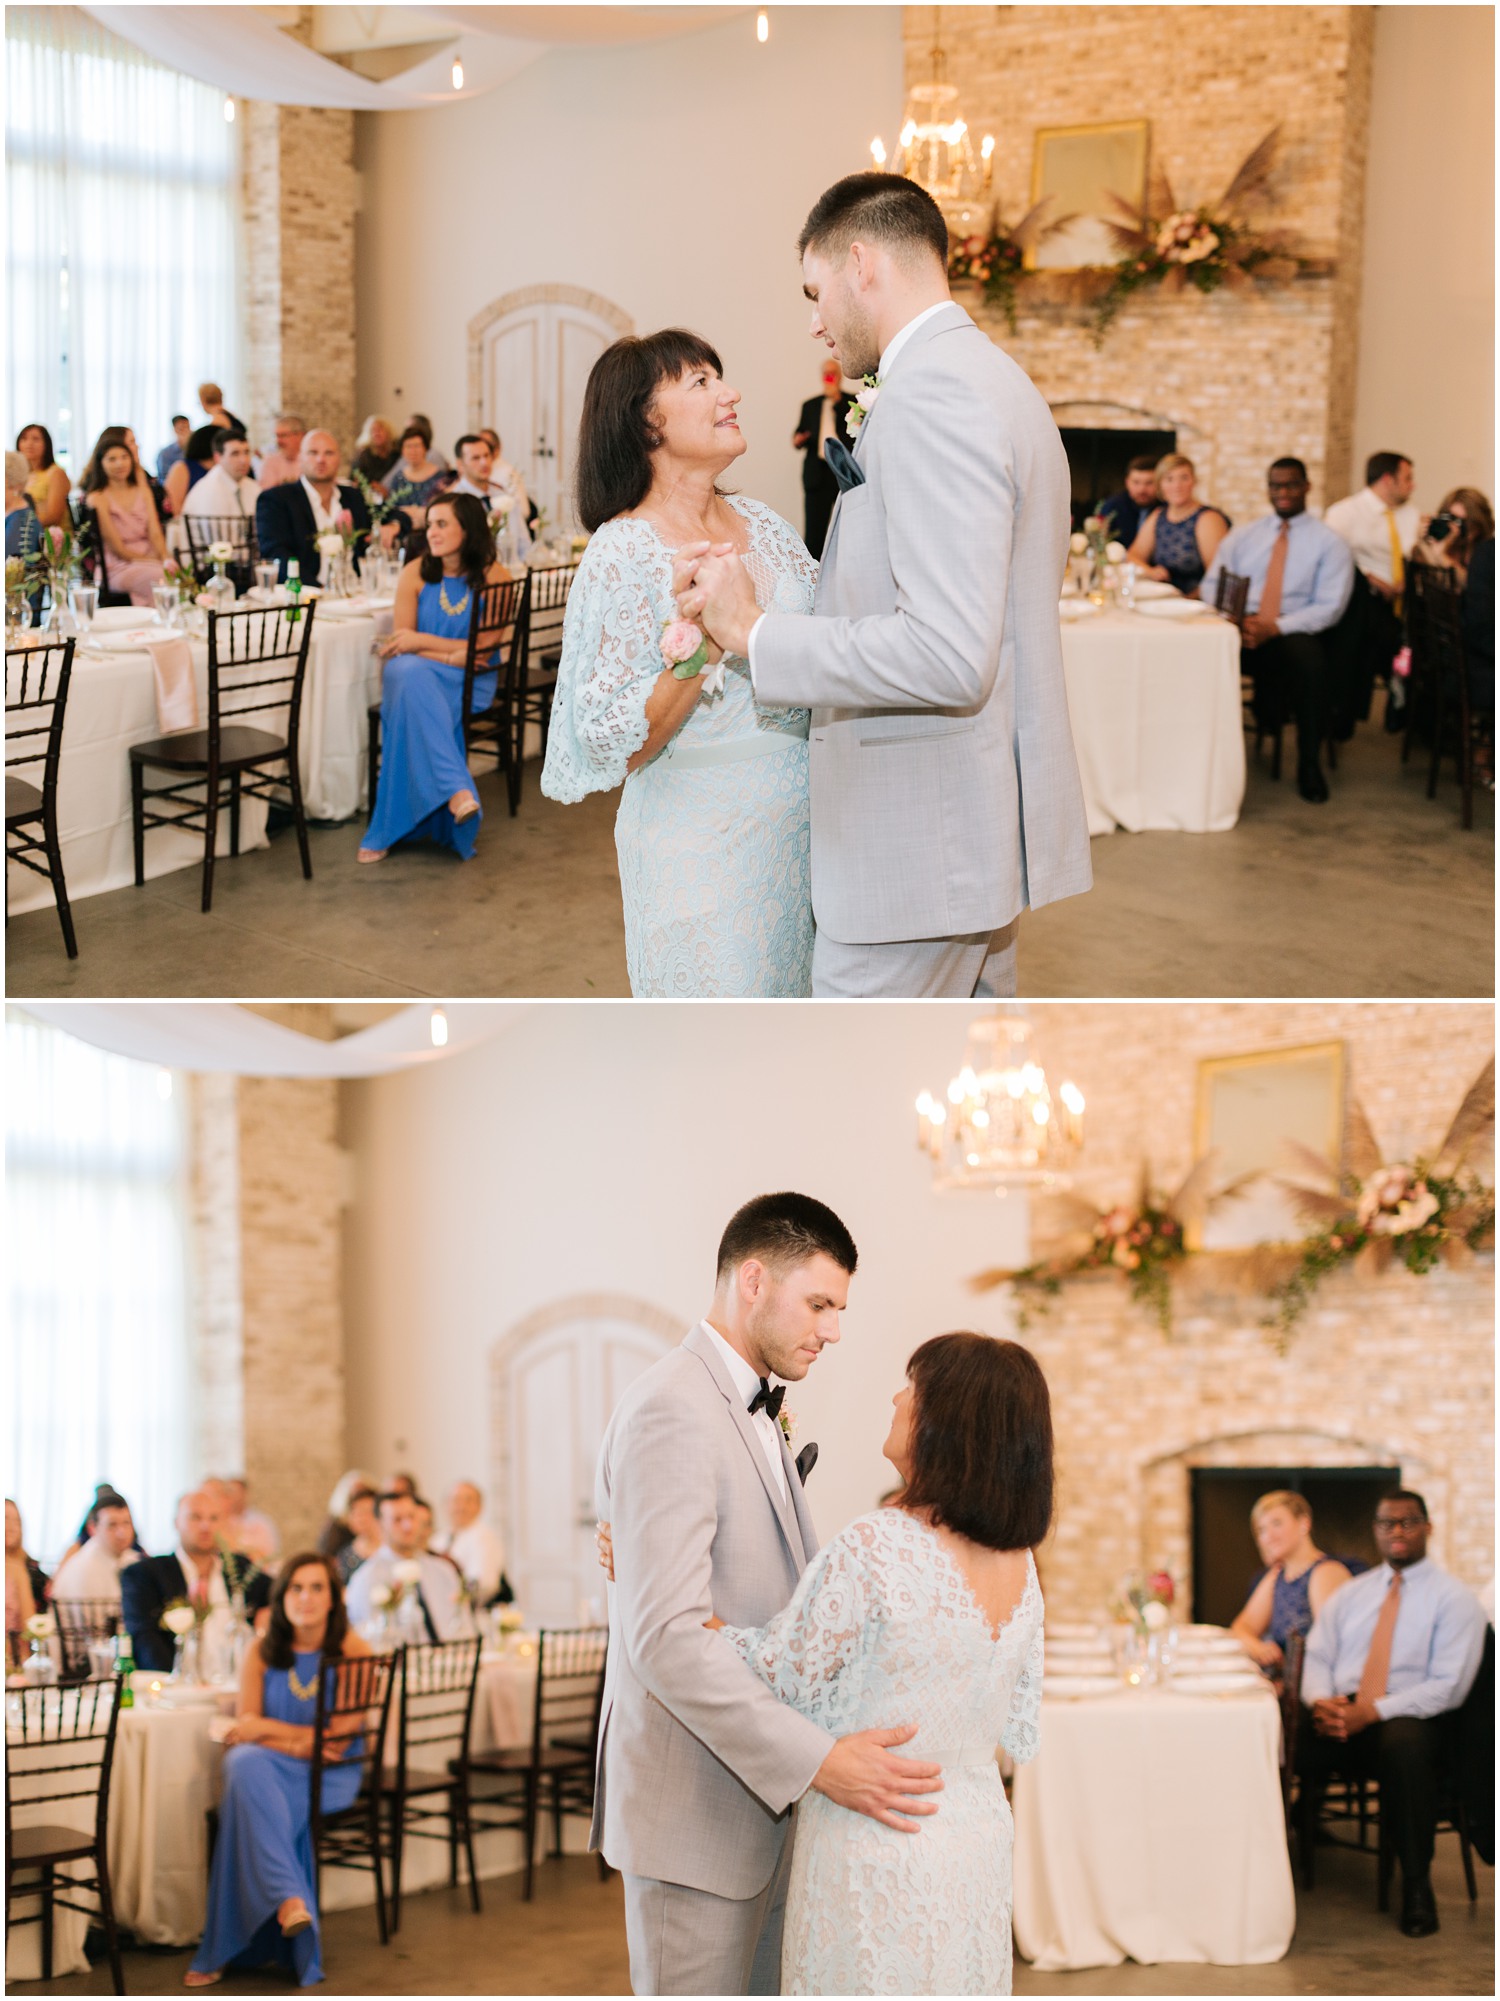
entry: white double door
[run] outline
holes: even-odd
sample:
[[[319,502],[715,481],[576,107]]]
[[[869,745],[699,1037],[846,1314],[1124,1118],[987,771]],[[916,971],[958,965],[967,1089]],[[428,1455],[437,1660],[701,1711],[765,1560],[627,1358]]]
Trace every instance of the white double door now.
[[[595,1550],[594,1478],[599,1449],[611,1412],[630,1383],[676,1343],[627,1317],[602,1314],[566,1320],[539,1333],[508,1358],[499,1391],[506,1433],[508,1550],[507,1571],[529,1625],[552,1627],[591,1623],[604,1615],[605,1585]]]
[[[500,432],[504,456],[520,472],[532,499],[545,512],[550,530],[577,530],[572,501],[578,431],[588,375],[602,352],[620,336],[622,325],[581,305],[547,302],[522,306],[497,318],[480,334],[479,385],[481,419]]]

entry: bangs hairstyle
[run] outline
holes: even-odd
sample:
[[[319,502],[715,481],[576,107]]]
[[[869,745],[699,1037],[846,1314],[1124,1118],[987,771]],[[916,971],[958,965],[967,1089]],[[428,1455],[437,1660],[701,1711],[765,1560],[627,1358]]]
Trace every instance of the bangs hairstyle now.
[[[348,1623],[341,1580],[333,1563],[318,1552],[303,1552],[289,1558],[280,1569],[271,1591],[269,1625],[260,1642],[261,1658],[266,1666],[290,1669],[294,1664],[294,1631],[285,1607],[286,1594],[296,1573],[303,1568],[318,1567],[328,1579],[330,1592],[330,1606],[322,1652],[325,1657],[341,1657],[348,1631]]]
[[[483,589],[490,568],[495,561],[495,545],[492,525],[482,502],[475,495],[446,492],[435,497],[428,505],[428,519],[436,507],[448,507],[453,513],[463,536],[460,552],[460,566],[469,584],[476,589]],[[425,584],[440,582],[444,574],[441,559],[426,550],[420,560],[420,576]]]
[[[591,533],[618,515],[632,511],[644,501],[651,487],[650,454],[664,442],[648,419],[648,409],[660,385],[677,381],[692,368],[709,367],[722,378],[721,358],[708,342],[688,330],[672,327],[647,336],[622,338],[604,351],[590,372],[580,421],[575,502],[581,523]]]
[[[835,264],[842,264],[856,239],[881,244],[902,262],[910,262],[924,251],[939,260],[946,273],[949,241],[947,223],[933,198],[902,175],[868,171],[844,177],[820,197],[808,216],[797,243],[799,258],[810,249]]]
[[[1155,469],[1158,479],[1163,478],[1175,470],[1185,469],[1196,478],[1196,470],[1192,460],[1180,453],[1171,453],[1166,455],[1157,462]]]
[[[968,1332],[953,1332],[925,1342],[912,1356],[906,1371],[913,1388],[911,1423],[911,1476],[900,1498],[903,1508],[929,1510],[932,1522],[998,1551],[1037,1547],[1048,1533],[1053,1513],[1053,1437],[1048,1386],[1037,1360],[1020,1344]]]
[[[141,471],[139,460],[129,444],[124,426],[110,426],[101,432],[80,482],[81,489],[86,492],[95,492],[109,485],[108,477],[103,468],[104,457],[110,450],[119,449],[126,451],[132,462],[131,482],[139,485]]]
[[[773,1273],[779,1274],[806,1263],[817,1253],[825,1254],[846,1273],[853,1274],[857,1266],[858,1251],[847,1228],[830,1208],[815,1199],[790,1191],[758,1196],[742,1206],[731,1219],[722,1236],[718,1252],[717,1275],[721,1279],[751,1258],[761,1260]]]

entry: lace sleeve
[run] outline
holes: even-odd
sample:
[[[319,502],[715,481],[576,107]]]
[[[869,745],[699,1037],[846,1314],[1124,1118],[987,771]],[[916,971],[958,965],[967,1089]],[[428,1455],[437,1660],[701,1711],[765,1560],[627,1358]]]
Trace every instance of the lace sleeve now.
[[[611,790],[625,780],[629,758],[644,745],[650,732],[644,705],[662,669],[656,611],[647,577],[602,531],[587,551],[568,601],[542,790],[547,796],[572,804],[591,792]]]
[[[1042,1625],[1039,1621],[1031,1642],[1025,1664],[1013,1689],[1009,1714],[1001,1739],[1002,1745],[1016,1763],[1028,1762],[1035,1757],[1039,1748],[1040,1707],[1044,1669],[1044,1642]]]
[[[866,1552],[858,1523],[824,1548],[807,1568],[788,1606],[762,1628],[723,1627],[721,1635],[777,1697],[836,1735],[855,1711],[861,1687],[860,1660],[870,1614]]]

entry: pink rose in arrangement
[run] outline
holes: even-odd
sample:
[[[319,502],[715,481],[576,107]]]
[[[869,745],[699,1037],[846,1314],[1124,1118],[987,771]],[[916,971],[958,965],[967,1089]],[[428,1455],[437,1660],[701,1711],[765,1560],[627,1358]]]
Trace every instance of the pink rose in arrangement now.
[[[1175,1598],[1175,1585],[1171,1574],[1164,1571],[1159,1571],[1150,1574],[1148,1578],[1148,1589],[1162,1604],[1171,1605]]]
[[[65,532],[61,527],[53,526],[45,531],[50,543],[51,550],[54,555],[59,555],[63,552],[66,542]]]

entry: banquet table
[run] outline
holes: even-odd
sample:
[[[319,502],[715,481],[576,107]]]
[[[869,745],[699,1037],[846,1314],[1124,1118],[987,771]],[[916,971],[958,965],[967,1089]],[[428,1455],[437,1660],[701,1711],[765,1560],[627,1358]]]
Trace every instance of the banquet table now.
[[[206,1908],[208,1860],[206,1814],[218,1797],[222,1749],[209,1735],[214,1717],[234,1711],[233,1691],[204,1691],[198,1700],[174,1699],[157,1677],[136,1675],[136,1706],[120,1714],[109,1814],[110,1871],[117,1921],[144,1944],[183,1947],[200,1937]],[[537,1658],[518,1652],[482,1655],[470,1742],[475,1751],[529,1743]],[[403,1895],[435,1886],[449,1878],[446,1842],[409,1840],[403,1859]],[[475,1836],[480,1877],[510,1874],[524,1866],[523,1836],[516,1830],[489,1830]],[[322,1909],[337,1910],[373,1903],[373,1880],[367,1872],[328,1868],[323,1872]],[[84,1970],[85,1918],[58,1910],[54,1925],[54,1976]],[[6,1972],[10,1981],[40,1979],[40,1927],[29,1925],[13,1928],[7,1943]],[[87,1802],[46,1809],[48,1823],[91,1825],[92,1806]],[[565,1846],[585,1847],[588,1831],[572,1820],[565,1827]],[[396,1710],[393,1698],[390,1747],[393,1756]],[[152,1680],[165,1692],[153,1700]],[[34,1754],[10,1752],[23,1760]]]
[[[1084,607],[1084,615],[1062,619],[1062,651],[1070,715],[1091,836],[1122,829],[1222,832],[1236,825],[1244,793],[1246,769],[1241,698],[1239,633],[1232,623],[1208,611],[1180,616]]]
[[[1278,1760],[1281,1715],[1269,1686],[1242,1694],[1181,1694],[1167,1684],[1073,1700],[1043,1698],[1039,1756],[1016,1769],[1013,1797],[1015,1827],[1014,1922],[1017,1950],[1040,1972],[1115,1966],[1125,1960],[1254,1966],[1280,1960],[1289,1947],[1295,1923],[1295,1901],[1284,1827]]]
[[[58,808],[64,870],[71,902],[134,883],[128,748],[163,735],[158,721],[152,661],[146,650],[119,650],[131,633],[150,629],[150,611],[124,607],[99,612],[95,627],[98,649],[76,649],[59,769]],[[389,606],[320,601],[314,621],[303,700],[299,757],[307,815],[318,820],[348,820],[363,804],[366,776],[368,707],[379,698],[381,663],[374,649],[377,639],[392,628]],[[149,879],[202,864],[202,835],[155,827],[145,837],[145,873]],[[20,866],[8,866],[9,907],[15,912],[52,905],[52,890],[45,879]],[[264,802],[246,797],[241,813],[241,851],[266,846]],[[207,721],[207,641],[201,636],[190,641],[201,720]],[[216,853],[229,854],[228,815],[221,816]]]

